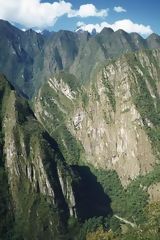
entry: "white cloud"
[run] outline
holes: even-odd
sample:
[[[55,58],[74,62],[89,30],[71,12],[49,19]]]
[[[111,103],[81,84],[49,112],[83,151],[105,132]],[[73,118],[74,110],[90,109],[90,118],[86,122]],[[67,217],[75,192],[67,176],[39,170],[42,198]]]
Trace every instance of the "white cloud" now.
[[[121,29],[129,33],[134,32],[136,32],[142,35],[148,35],[152,33],[153,32],[150,26],[148,25],[146,26],[142,24],[135,23],[128,19],[125,19],[117,21],[112,24],[106,23],[108,22],[103,22],[99,24],[83,24],[81,21],[81,24],[77,23],[77,27],[85,31],[87,31],[91,33],[93,29],[97,29],[96,30],[98,33],[101,32],[104,27],[111,28],[115,31],[119,29]]]
[[[81,5],[79,9],[78,10],[74,10],[71,3],[61,0],[57,2],[49,3],[42,3],[41,0],[0,0],[0,18],[12,22],[18,23],[28,28],[29,27],[36,27],[42,29],[46,27],[53,26],[57,20],[59,18],[64,15],[66,15],[69,17],[88,17],[93,16],[98,17],[102,17],[106,16],[108,11],[107,9],[97,10],[95,6],[92,4]]]
[[[41,28],[54,25],[57,19],[65,14],[69,13],[70,12],[72,7],[71,3],[66,2],[64,1],[49,3],[41,3],[40,0],[4,0],[0,0],[0,18],[14,22],[18,23],[25,26],[26,27],[37,27]]]
[[[113,9],[114,11],[118,13],[125,12],[126,12],[126,8],[125,10],[122,6],[115,6]]]
[[[108,10],[110,9],[105,9],[97,10],[95,6],[92,4],[84,4],[86,5],[81,5],[79,9],[80,10],[75,10],[71,11],[71,13],[67,16],[72,17],[76,17],[76,16],[84,18],[89,16],[96,17],[106,17],[108,14]]]
[[[81,21],[78,21],[76,25],[78,26],[76,27],[80,27],[84,25],[85,25],[85,23]]]

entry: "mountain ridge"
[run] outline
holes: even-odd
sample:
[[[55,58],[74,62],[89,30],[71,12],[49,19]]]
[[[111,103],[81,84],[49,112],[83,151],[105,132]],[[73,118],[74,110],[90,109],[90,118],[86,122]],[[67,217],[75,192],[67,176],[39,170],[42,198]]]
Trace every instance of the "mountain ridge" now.
[[[97,64],[101,65],[106,60],[118,57],[126,52],[130,52],[139,50],[145,48],[153,49],[154,48],[160,47],[160,36],[153,34],[145,40],[141,36],[134,33],[128,34],[122,30],[114,31],[103,29],[99,34],[92,36],[88,33],[79,33],[63,30],[49,34],[46,38],[43,34],[37,33],[31,30],[24,32],[11,25],[11,24],[2,20],[0,22],[0,29],[4,26],[1,32],[1,39],[0,46],[2,53],[0,59],[0,72],[4,73],[9,81],[26,96],[30,98],[34,95],[42,84],[54,74],[64,71],[74,75],[78,82],[84,84],[89,81],[94,71],[94,69]],[[16,65],[19,66],[17,69],[12,66]],[[11,31],[11,36],[7,34]],[[6,42],[8,42],[8,46],[6,47]]]
[[[46,239],[69,240],[89,240],[93,236],[104,236],[111,239],[142,239],[159,239],[159,203],[160,195],[158,191],[160,180],[160,37],[154,33],[145,39],[136,33],[129,34],[121,30],[115,32],[110,29],[103,29],[101,33],[92,35],[86,32],[78,33],[63,30],[56,33],[39,34],[31,30],[24,32],[20,31],[6,22],[0,20],[0,71],[7,76],[0,75],[0,219],[0,239],[7,240],[31,239],[36,240]],[[125,220],[125,226],[121,226],[121,220]],[[134,227],[127,225],[134,222]]]

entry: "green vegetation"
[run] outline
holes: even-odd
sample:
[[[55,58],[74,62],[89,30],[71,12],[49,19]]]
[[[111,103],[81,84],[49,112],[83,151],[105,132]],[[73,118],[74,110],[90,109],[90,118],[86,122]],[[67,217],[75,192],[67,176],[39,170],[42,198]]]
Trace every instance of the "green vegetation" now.
[[[80,82],[76,79],[75,75],[68,73],[64,71],[60,71],[59,73],[55,75],[55,76],[59,83],[61,79],[64,83],[68,84],[68,85],[72,91],[75,91],[79,89],[81,85],[80,86]]]
[[[94,94],[94,97],[96,101],[99,101],[100,100],[100,96],[99,96],[97,87],[95,82],[93,82],[92,87],[92,94]]]
[[[89,98],[87,92],[85,92],[83,93],[82,91],[82,101],[84,109],[86,108],[89,102]]]
[[[47,202],[44,196],[39,194],[39,193],[28,192],[28,189],[24,188],[24,189],[20,191],[18,200],[20,205],[19,205],[18,209],[19,209],[16,213],[15,219],[14,238],[12,238],[16,240],[19,239],[45,239],[43,238],[52,239],[59,239],[59,230],[60,230],[58,213],[56,208],[53,208],[53,205],[48,203]],[[29,187],[29,183],[27,183],[27,178],[23,180],[24,184],[25,182],[26,188],[28,184],[28,188]],[[23,185],[21,187],[25,185],[23,184]]]
[[[152,184],[160,181],[160,164],[156,165],[153,170],[148,173],[144,176],[139,176],[124,189],[115,171],[110,171],[84,166],[85,159],[83,145],[74,137],[66,126],[66,121],[69,120],[74,109],[74,101],[70,101],[59,89],[54,90],[45,85],[42,91],[41,103],[43,115],[41,117],[42,124],[46,127],[47,131],[44,130],[30,109],[27,102],[19,97],[16,97],[16,123],[13,130],[8,130],[16,147],[16,159],[14,159],[16,172],[13,177],[11,184],[8,180],[10,171],[7,172],[5,166],[5,157],[3,152],[4,144],[4,133],[2,129],[2,119],[9,113],[5,113],[8,94],[11,90],[7,83],[6,87],[4,81],[1,81],[0,90],[0,220],[0,240],[26,240],[30,239],[81,240],[107,240],[111,239],[132,240],[139,239],[158,240],[160,229],[160,203],[149,204],[148,187]],[[154,151],[159,158],[160,146],[160,103],[157,86],[155,82],[146,69],[137,59],[135,54],[129,60],[129,64],[131,68],[130,85],[133,101],[142,118],[143,126],[151,140]],[[116,106],[114,86],[109,80],[103,76],[103,83],[105,87],[105,92],[114,111],[116,111]],[[57,77],[59,82],[63,78],[64,82],[68,84],[73,91],[78,89],[77,80],[73,75],[60,72]],[[125,223],[126,231],[120,230],[125,226],[113,215],[117,215],[135,224],[135,227],[130,228],[129,224]],[[86,92],[78,92],[82,101],[84,109],[89,101],[89,97]],[[77,211],[78,219],[69,216],[69,207],[73,207]],[[94,92],[93,96],[98,102],[99,98],[95,83],[91,86]],[[71,193],[71,189],[75,198],[75,206],[72,206],[74,199]],[[92,47],[97,46],[94,41]],[[101,202],[101,197],[106,200]],[[12,103],[10,103],[10,109],[12,109]],[[105,211],[111,208],[111,212]],[[110,120],[105,117],[106,122]],[[80,168],[84,170],[80,173]],[[107,112],[103,111],[105,116]],[[88,211],[91,216],[88,217]],[[95,56],[99,56],[99,52]]]
[[[7,175],[4,168],[2,160],[2,157],[0,160],[0,220],[0,240],[10,240],[13,233],[13,219],[12,208],[10,198],[8,182]]]
[[[130,87],[133,100],[134,103],[142,118],[144,126],[144,128],[150,139],[152,144],[153,150],[155,154],[160,160],[159,150],[160,152],[160,100],[158,95],[158,91],[155,79],[153,79],[153,78],[147,69],[147,67],[143,66],[135,55],[128,55],[127,58],[130,66],[132,70],[130,82]],[[145,53],[151,57],[152,61],[155,60],[150,51],[146,51]],[[157,64],[153,67],[157,67],[155,71],[160,72],[160,68]],[[138,72],[137,67],[143,74],[143,76]],[[136,79],[134,75],[134,74],[136,74]]]
[[[106,231],[101,227],[100,227],[94,232],[89,232],[86,237],[86,240],[111,240],[115,239],[114,236],[113,232],[111,231]]]
[[[0,84],[0,219],[0,240],[45,239],[64,239],[63,236],[66,232],[68,215],[67,203],[67,199],[64,199],[60,185],[57,169],[58,162],[62,162],[59,165],[59,169],[66,171],[65,177],[71,178],[70,173],[63,165],[64,160],[55,141],[51,139],[37,121],[29,107],[27,101],[16,96],[15,108],[11,105],[15,103],[9,102],[8,98],[11,94],[14,95],[14,91],[11,92],[11,89],[5,79],[1,79]],[[13,153],[16,155],[16,159],[12,160],[16,165],[16,170],[17,174],[14,174],[15,170],[13,164],[13,168],[6,172],[5,159],[3,152],[3,134],[7,134],[11,136],[13,132],[13,140],[12,140],[16,147],[16,151]],[[16,110],[16,126],[11,130],[6,129],[8,125],[6,125],[2,133],[2,124],[3,118],[8,117],[8,104],[11,109],[11,114]],[[53,198],[47,194],[47,186],[44,181],[40,166],[40,158],[42,158],[44,170],[56,195],[56,203],[53,205]],[[12,183],[8,182],[8,176],[6,175],[12,176]]]
[[[91,218],[85,221],[82,225],[79,231],[79,233],[77,239],[80,240],[85,240],[88,234],[93,232],[98,231],[96,230],[100,228],[98,227],[102,227],[105,228],[106,225],[108,229],[109,224],[108,226],[108,219],[103,217],[94,217],[92,218]]]
[[[13,220],[12,205],[10,197],[9,190],[8,178],[7,173],[5,169],[5,157],[3,151],[4,139],[2,127],[2,121],[3,117],[2,108],[2,104],[4,92],[5,85],[3,76],[1,80],[0,78],[0,240],[10,240],[13,233]]]
[[[99,181],[103,187],[105,193],[108,194],[111,200],[111,205],[113,212],[113,213],[132,221],[140,222],[144,221],[145,217],[142,212],[144,207],[146,206],[148,200],[148,196],[147,192],[142,189],[138,181],[136,181],[132,183],[125,189],[123,188],[119,179],[118,176],[115,171],[110,171],[98,170],[92,169],[93,173],[97,176],[98,183]]]
[[[115,95],[114,88],[107,78],[106,79],[103,75],[102,81],[103,79],[103,83],[105,87],[105,92],[108,97],[109,100],[111,105],[114,112],[116,111],[116,104]]]
[[[97,170],[92,168],[92,172],[97,175],[97,179],[103,187],[104,191],[108,194],[111,199],[111,205],[113,212],[113,216],[93,218],[86,220],[84,224],[81,226],[79,234],[76,239],[101,239],[100,236],[104,234],[107,238],[109,229],[113,230],[112,231],[112,239],[133,240],[137,239],[148,240],[159,240],[159,231],[160,207],[160,203],[150,204],[148,206],[148,195],[146,191],[148,186],[156,181],[159,181],[160,172],[160,168],[159,168],[143,177],[139,177],[129,185],[127,189],[124,189],[121,184],[117,175],[114,171],[107,171]],[[127,224],[124,224],[126,230],[123,233],[122,228],[123,228],[122,224],[119,220],[114,217],[114,213],[119,216],[136,224],[134,228]]]
[[[68,164],[72,165],[73,164],[77,164],[81,162],[82,162],[84,152],[83,147],[80,142],[79,143],[65,126],[61,126],[58,130],[54,132],[52,136],[55,138],[59,145],[59,147],[65,158]]]
[[[144,211],[145,211],[147,217],[146,221],[142,224],[135,228],[129,228],[126,234],[122,235],[121,238],[123,240],[136,240],[134,239],[140,240],[138,239],[145,240],[159,240],[159,233],[160,227],[159,229],[160,223],[160,202],[155,202],[155,203],[147,205],[147,206]]]
[[[71,100],[64,96],[61,92],[57,92],[53,89],[51,89],[47,84],[43,86],[41,94],[42,98],[40,99],[43,109],[49,114],[44,117],[41,120],[47,130],[50,134],[58,143],[60,149],[63,154],[64,157],[68,164],[76,164],[79,162],[81,162],[84,157],[83,154],[84,151],[82,146],[80,142],[78,142],[68,129],[66,126],[66,122],[67,122],[71,113],[73,112],[74,108],[74,104]],[[88,97],[85,93],[81,96],[83,96],[84,105],[87,105],[88,101]],[[60,76],[62,75],[58,75],[58,81],[60,81]],[[67,83],[67,85],[69,80],[64,79]],[[75,80],[71,78],[73,81]],[[66,76],[69,77],[69,75]],[[63,74],[65,73],[60,73]],[[47,125],[46,123],[47,120]]]

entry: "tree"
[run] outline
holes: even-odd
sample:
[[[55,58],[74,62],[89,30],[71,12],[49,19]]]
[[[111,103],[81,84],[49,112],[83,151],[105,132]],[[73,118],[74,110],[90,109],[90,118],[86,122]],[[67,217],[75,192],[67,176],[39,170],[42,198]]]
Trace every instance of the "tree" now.
[[[99,227],[95,232],[89,232],[86,237],[86,240],[113,240],[115,239],[112,231],[111,230],[107,231],[104,230],[103,227]]]

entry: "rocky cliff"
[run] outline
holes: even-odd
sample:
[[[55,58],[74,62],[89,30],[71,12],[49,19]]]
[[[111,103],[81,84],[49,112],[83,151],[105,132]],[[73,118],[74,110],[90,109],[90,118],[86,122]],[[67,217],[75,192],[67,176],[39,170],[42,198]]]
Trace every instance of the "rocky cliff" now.
[[[69,166],[60,149],[57,143],[45,129],[37,119],[27,101],[23,98],[17,95],[14,89],[7,81],[4,76],[0,76],[0,163],[0,178],[2,182],[0,185],[0,205],[2,209],[0,216],[3,220],[0,226],[0,234],[6,239],[71,239],[75,239],[70,230],[72,222],[82,222],[91,217],[98,216],[105,216],[112,212],[110,205],[110,200],[99,183],[97,182],[96,178],[91,172],[89,168],[76,165],[76,157],[71,153],[74,165]]]
[[[75,144],[74,146],[80,154],[77,157],[77,161],[86,162],[97,168],[110,169],[114,169],[118,174],[124,187],[139,175],[143,175],[152,170],[159,161],[159,112],[160,108],[159,101],[159,74],[160,50],[155,50],[151,51],[143,51],[133,54],[127,54],[115,61],[112,61],[96,74],[90,83],[76,89],[71,81],[67,83],[68,79],[72,80],[69,75],[53,77],[48,80],[48,83],[41,88],[38,95],[35,99],[35,114],[39,120],[55,138],[58,130],[57,142],[58,140],[65,155],[65,148],[71,151],[71,141],[65,138],[65,133],[70,134],[70,138]],[[66,156],[69,160],[69,152]]]
[[[82,32],[80,33],[60,30],[58,33],[54,32],[46,35],[45,32],[41,34],[37,33],[30,29],[24,32],[13,26],[8,22],[0,20],[0,48],[1,52],[0,59],[0,72],[3,73],[16,89],[22,94],[30,98],[34,95],[44,82],[57,73],[61,72],[62,70],[73,75],[77,84],[83,84],[92,78],[99,67],[107,60],[116,58],[127,52],[131,52],[143,49],[152,49],[160,47],[160,37],[155,34],[150,35],[146,40],[136,33],[129,34],[121,30],[115,32],[109,28],[105,28],[98,34],[93,36],[86,32]]]
[[[85,169],[87,165],[91,172],[104,191],[108,195],[112,212],[109,218],[109,222],[102,217],[101,227],[106,221],[111,228],[119,231],[120,227],[116,225],[115,215],[128,221],[133,222],[134,218],[135,229],[127,231],[127,236],[123,232],[120,239],[138,239],[138,237],[143,235],[144,240],[148,235],[150,239],[155,239],[158,235],[158,226],[157,221],[159,214],[159,193],[158,189],[160,180],[160,121],[159,117],[160,109],[160,98],[159,94],[160,74],[160,49],[144,50],[133,53],[126,54],[115,60],[107,61],[101,68],[97,68],[90,81],[86,82],[83,86],[75,84],[74,76],[65,72],[58,73],[48,79],[48,82],[41,87],[37,95],[33,100],[33,109],[38,120],[58,143],[67,163],[72,169],[76,168],[85,181],[85,187],[87,191],[96,185],[88,180],[89,176]],[[78,199],[87,199],[87,197],[79,187]],[[83,225],[86,229],[91,220],[92,226],[100,220],[94,218]],[[94,198],[88,203],[89,206]],[[82,237],[79,239],[86,239]]]
[[[17,96],[14,90],[3,76],[1,76],[0,81],[1,105],[1,128],[3,139],[2,152],[3,160],[1,160],[4,170],[7,175],[12,213],[15,220],[18,231],[16,237],[26,239],[43,239],[46,235],[48,239],[59,239],[60,234],[64,234],[66,230],[68,216],[76,217],[75,200],[72,187],[73,175],[70,168],[65,164],[64,159],[59,149],[57,144],[43,129],[37,121],[26,100]]]
[[[31,239],[35,240],[46,239],[85,240],[89,231],[95,231],[100,224],[104,231],[113,230],[123,239],[129,239],[125,235],[120,235],[120,220],[125,220],[125,224],[135,222],[132,226],[139,228],[130,231],[132,239],[144,234],[145,239],[149,239],[145,233],[157,236],[159,223],[149,220],[150,215],[154,214],[159,205],[160,162],[160,37],[154,33],[145,40],[136,33],[128,34],[121,30],[114,32],[110,29],[104,28],[102,32],[93,36],[86,32],[78,33],[63,31],[52,33],[37,34],[32,30],[22,32],[4,21],[0,21],[0,47],[1,51],[0,60],[0,72],[5,73],[10,82],[8,82],[4,76],[0,75],[0,220],[0,239],[25,240]],[[146,230],[150,225],[154,232]]]

